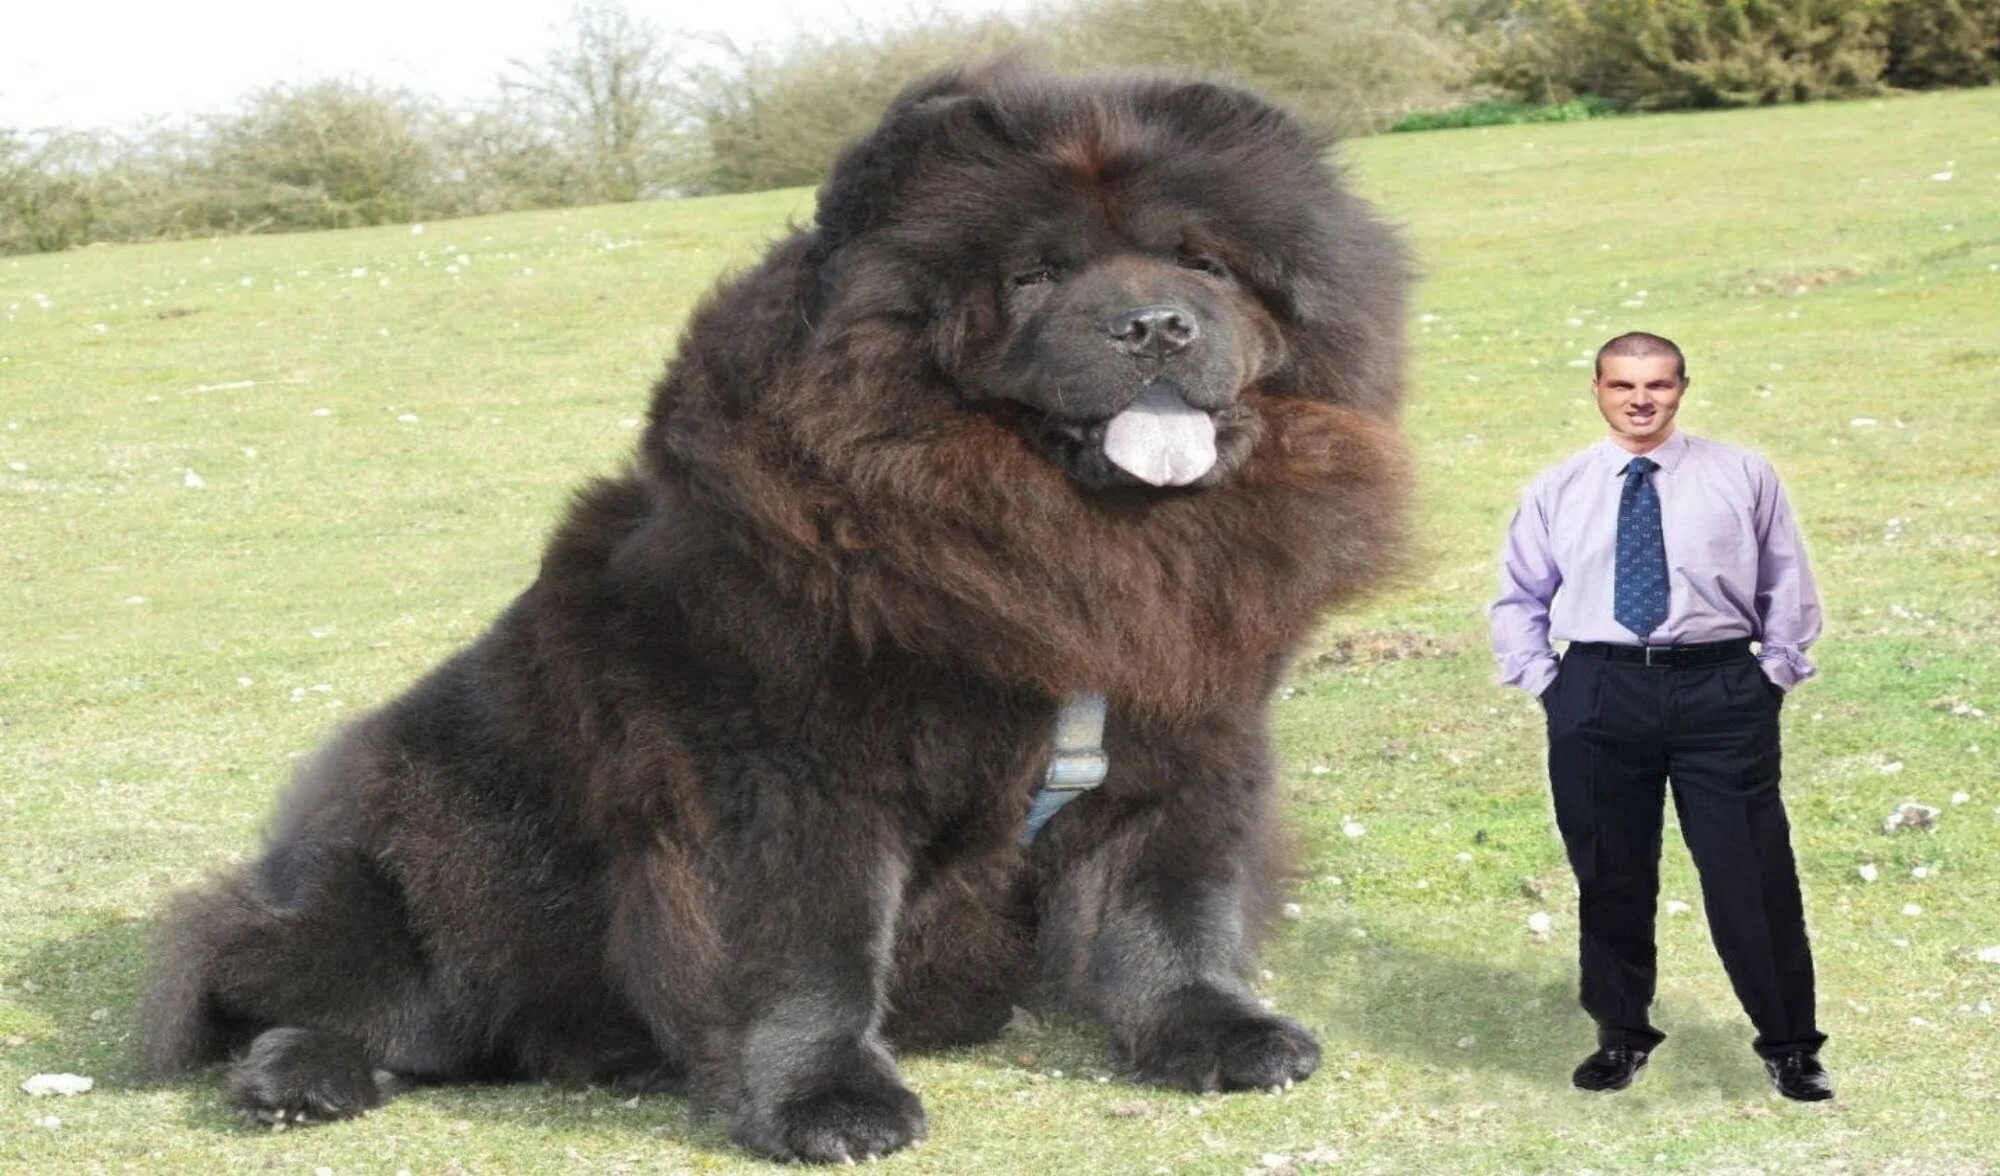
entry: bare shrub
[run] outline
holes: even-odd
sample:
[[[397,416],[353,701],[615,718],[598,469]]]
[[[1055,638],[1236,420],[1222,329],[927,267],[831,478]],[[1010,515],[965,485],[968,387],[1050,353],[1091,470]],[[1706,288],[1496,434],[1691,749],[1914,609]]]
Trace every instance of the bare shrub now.
[[[181,174],[184,182],[173,220],[181,227],[244,232],[344,227],[407,221],[425,214],[435,161],[426,131],[434,111],[413,94],[363,83],[324,81],[302,86],[275,86],[252,93],[238,114],[214,117],[191,146]]]
[[[690,110],[705,155],[695,183],[705,191],[748,191],[818,182],[842,144],[870,127],[896,92],[923,72],[1003,51],[1020,40],[1020,28],[1003,19],[967,20],[933,12],[890,34],[858,29],[842,34],[800,38],[778,51],[747,51],[722,41],[716,59],[689,77],[688,88]]]
[[[685,132],[684,70],[667,35],[614,0],[590,0],[571,8],[565,40],[538,62],[516,61],[501,82],[506,102],[490,129],[517,129],[526,121],[539,131],[527,156],[515,155],[516,162],[538,162],[554,155],[568,156],[563,175],[574,203],[619,202],[660,195],[675,187]],[[530,172],[544,181],[550,177],[538,168]]]
[[[1440,5],[1414,0],[1093,0],[1051,12],[1045,36],[1058,64],[1080,68],[1095,64],[1176,68],[1239,82],[1288,105],[1311,126],[1335,135],[1362,134],[1385,128],[1406,112],[1445,105],[1462,85],[1468,68],[1459,38],[1448,25]]]

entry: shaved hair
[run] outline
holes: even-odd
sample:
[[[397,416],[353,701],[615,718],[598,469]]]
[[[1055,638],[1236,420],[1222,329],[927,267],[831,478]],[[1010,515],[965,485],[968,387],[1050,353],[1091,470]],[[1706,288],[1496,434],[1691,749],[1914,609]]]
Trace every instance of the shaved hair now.
[[[1675,360],[1677,378],[1683,381],[1687,379],[1685,359],[1679,347],[1670,340],[1660,336],[1644,332],[1629,332],[1615,337],[1604,343],[1596,353],[1595,364],[1595,376],[1601,379],[1603,361],[1607,356],[1630,357],[1670,356]]]

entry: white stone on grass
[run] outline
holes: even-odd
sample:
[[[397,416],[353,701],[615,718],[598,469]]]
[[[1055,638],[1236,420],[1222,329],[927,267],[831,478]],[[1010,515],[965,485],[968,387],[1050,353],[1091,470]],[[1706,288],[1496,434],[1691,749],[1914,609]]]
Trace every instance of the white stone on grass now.
[[[94,1079],[69,1073],[36,1074],[22,1083],[21,1090],[32,1097],[63,1096],[73,1096],[89,1092],[94,1086]]]
[[[1666,912],[1671,916],[1679,916],[1688,913],[1691,909],[1690,905],[1683,901],[1669,899],[1665,904]]]
[[[1864,882],[1875,882],[1879,876],[1879,870],[1873,863],[1860,865],[1857,872]]]
[[[1530,915],[1527,921],[1528,929],[1535,934],[1547,934],[1552,930],[1553,922],[1551,916],[1545,912],[1538,911]]]

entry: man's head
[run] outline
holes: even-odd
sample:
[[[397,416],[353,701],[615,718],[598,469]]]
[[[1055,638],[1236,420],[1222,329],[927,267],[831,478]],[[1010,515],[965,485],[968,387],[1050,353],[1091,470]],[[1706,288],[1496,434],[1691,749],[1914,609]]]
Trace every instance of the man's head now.
[[[1615,442],[1630,452],[1644,453],[1658,446],[1672,435],[1678,404],[1688,385],[1684,358],[1679,348],[1668,339],[1643,332],[1631,332],[1611,339],[1597,351],[1594,389],[1600,411],[1609,425]]]
[[[1595,361],[1595,376],[1603,378],[1606,359],[1610,357],[1629,357],[1636,358],[1663,355],[1672,358],[1674,375],[1685,383],[1687,376],[1684,356],[1678,346],[1669,339],[1645,332],[1628,332],[1608,340],[1598,350]]]

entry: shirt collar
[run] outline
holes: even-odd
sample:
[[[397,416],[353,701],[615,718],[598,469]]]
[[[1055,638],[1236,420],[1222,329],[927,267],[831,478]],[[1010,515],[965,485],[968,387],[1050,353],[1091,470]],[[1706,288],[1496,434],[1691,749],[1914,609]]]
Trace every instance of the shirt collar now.
[[[1644,455],[1655,462],[1662,471],[1671,474],[1690,449],[1688,434],[1677,427],[1671,437],[1660,446]],[[1635,455],[1607,437],[1598,443],[1598,463],[1604,471],[1613,476],[1620,475]]]

